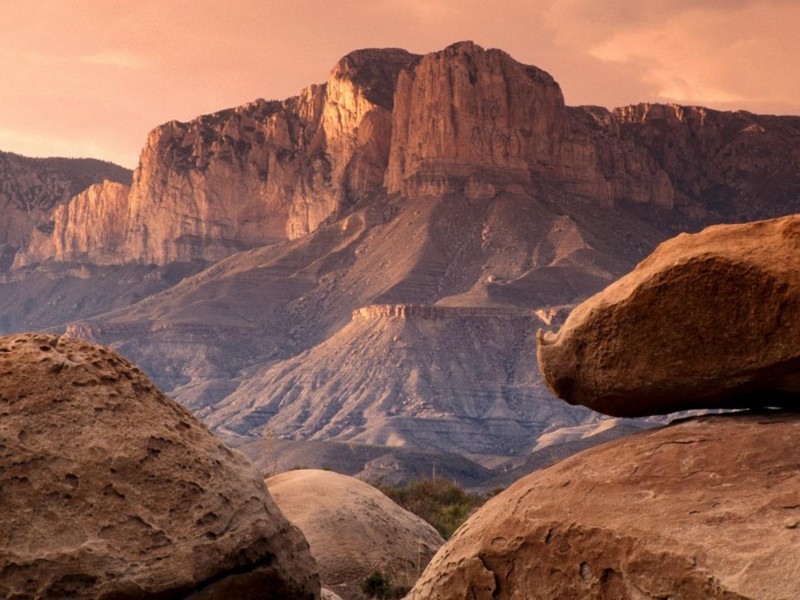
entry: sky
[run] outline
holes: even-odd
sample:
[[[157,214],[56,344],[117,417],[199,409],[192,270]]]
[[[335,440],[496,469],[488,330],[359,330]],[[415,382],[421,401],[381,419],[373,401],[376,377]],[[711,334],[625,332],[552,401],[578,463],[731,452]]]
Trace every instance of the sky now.
[[[670,102],[766,113],[800,115],[800,0],[121,0],[0,0],[0,150],[31,156],[95,157],[134,168],[148,132],[165,121],[184,120],[261,98],[282,99],[296,94],[306,85],[323,82],[338,59],[354,49],[369,47],[401,47],[420,54],[439,50],[456,41],[471,40],[486,48],[500,48],[521,62],[545,69],[560,83],[567,103],[612,107],[640,102]]]

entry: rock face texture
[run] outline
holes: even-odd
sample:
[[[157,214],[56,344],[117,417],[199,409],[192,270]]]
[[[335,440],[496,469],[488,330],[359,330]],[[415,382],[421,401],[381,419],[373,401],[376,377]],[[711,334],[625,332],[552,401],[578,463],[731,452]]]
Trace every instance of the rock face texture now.
[[[38,229],[34,231],[27,252],[18,253],[14,263],[15,267],[23,266],[35,260],[49,260],[82,263],[89,262],[102,265],[116,263],[123,249],[122,244],[125,238],[125,219],[130,186],[106,180],[90,187],[76,195],[67,203],[56,206],[51,213],[52,224],[44,231]]]
[[[168,122],[149,133],[125,206],[121,229],[118,214],[103,214],[99,207],[86,223],[57,223],[52,238],[83,238],[87,233],[70,231],[76,227],[94,231],[107,222],[106,242],[85,248],[87,261],[106,263],[109,249],[113,251],[116,263],[162,264],[197,260],[216,261],[241,249],[303,236],[380,186],[388,160],[394,87],[398,71],[417,59],[405,50],[359,50],[346,56],[334,67],[326,84],[309,86],[297,96],[283,101],[260,100],[184,123]],[[27,261],[43,260],[48,255],[43,245]]]
[[[713,226],[696,235],[682,235],[664,243],[632,272],[575,308],[559,332],[539,335],[538,361],[545,381],[556,394],[571,403],[583,405],[615,416],[640,416],[696,408],[772,406],[800,407],[800,215],[740,225]]]
[[[287,472],[266,480],[266,484],[278,505],[290,521],[302,530],[309,542],[311,551],[319,566],[322,585],[343,598],[352,599],[366,597],[360,589],[369,574],[377,570],[388,576],[395,586],[410,588],[444,541],[436,530],[422,519],[400,507],[372,486],[351,477],[327,471],[306,469]]]
[[[54,207],[66,202],[72,197],[93,184],[101,183],[106,179],[129,185],[132,172],[114,164],[92,159],[40,158],[30,158],[0,151],[0,221],[0,245],[6,244],[14,248],[26,247],[32,234],[38,229],[39,233],[48,234],[53,230],[48,214]],[[0,266],[4,271],[9,265],[3,264],[0,256]]]
[[[138,369],[111,350],[62,336],[24,334],[0,338],[0,402],[0,493],[3,509],[0,514],[0,594],[4,597],[160,598],[175,597],[200,598],[318,598],[320,584],[304,536],[285,520],[247,460],[222,445],[184,409],[160,393]]]
[[[797,500],[797,474],[800,467],[800,415],[781,413],[700,417],[591,449],[524,478],[480,508],[436,555],[408,598],[412,600],[577,598],[627,600],[646,598],[692,599],[696,598],[789,600],[800,596],[800,558],[796,551],[800,534],[800,507]]]

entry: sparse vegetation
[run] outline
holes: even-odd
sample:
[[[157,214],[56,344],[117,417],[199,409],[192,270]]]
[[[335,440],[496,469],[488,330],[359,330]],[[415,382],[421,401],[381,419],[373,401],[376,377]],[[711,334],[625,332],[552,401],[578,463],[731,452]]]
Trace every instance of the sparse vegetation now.
[[[416,514],[436,528],[445,539],[449,539],[458,527],[476,510],[486,501],[486,497],[467,493],[454,482],[442,478],[432,477],[411,483],[406,487],[397,487],[377,485],[378,489],[405,509]]]
[[[385,599],[396,599],[404,597],[409,592],[408,588],[400,586],[393,586],[390,578],[381,572],[376,570],[371,573],[366,577],[362,586],[362,592],[370,598]]]

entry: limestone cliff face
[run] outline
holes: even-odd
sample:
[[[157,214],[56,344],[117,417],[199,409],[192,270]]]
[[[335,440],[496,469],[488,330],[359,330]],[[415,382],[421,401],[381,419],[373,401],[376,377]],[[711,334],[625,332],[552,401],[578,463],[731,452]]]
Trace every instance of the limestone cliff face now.
[[[386,189],[411,196],[460,192],[474,199],[490,197],[502,190],[543,181],[608,205],[622,199],[671,207],[674,193],[670,179],[645,149],[621,138],[619,124],[612,112],[596,107],[566,108],[560,88],[550,75],[532,66],[521,64],[500,50],[485,50],[467,41],[424,57],[414,69],[404,71],[398,78],[392,135],[392,147],[386,177]]]
[[[92,184],[101,182],[105,179],[130,183],[131,172],[114,164],[92,159],[30,158],[0,151],[0,246],[7,244],[12,252],[0,252],[0,267],[5,269],[13,258],[13,250],[26,247],[32,235],[38,233],[45,236],[51,232],[52,224],[49,220],[49,212]]]
[[[344,57],[333,69],[326,84],[309,86],[298,96],[280,102],[260,100],[183,123],[172,121],[150,132],[128,197],[108,212],[109,204],[75,197],[70,208],[56,216],[19,264],[49,257],[67,261],[79,256],[90,262],[163,264],[197,260],[214,261],[249,247],[304,236],[366,194],[382,186],[388,160],[394,90],[398,72],[418,59],[407,51],[391,50],[361,50]]]
[[[699,219],[726,217],[731,214],[737,215],[739,221],[775,216],[775,206],[783,206],[786,214],[800,210],[800,183],[797,167],[800,162],[800,117],[757,115],[743,111],[723,112],[700,107],[656,104],[639,104],[615,109],[613,113],[622,142],[643,148],[662,171],[666,173],[673,186],[676,204],[682,206],[689,217]]]
[[[112,264],[118,261],[126,229],[126,204],[130,187],[123,184],[106,180],[90,187],[77,195],[68,203],[59,205],[54,208],[49,226],[45,231],[34,230],[27,252],[16,255],[14,267],[21,266],[50,259],[65,262],[80,262],[88,259],[97,264]]]
[[[164,264],[199,260],[214,261],[245,248],[305,236],[382,187],[411,201],[420,197],[459,194],[473,201],[489,200],[504,191],[533,197],[543,194],[557,202],[568,198],[602,207],[654,206],[675,231],[713,222],[763,218],[800,210],[800,181],[796,176],[800,155],[800,118],[718,112],[702,108],[645,104],[610,110],[597,107],[566,107],[558,83],[544,71],[518,62],[500,50],[486,50],[468,41],[422,57],[397,49],[355,51],[336,64],[325,84],[307,87],[300,95],[280,102],[262,100],[183,123],[171,122],[156,128],[148,137],[126,204],[123,228],[118,215],[88,214],[68,222],[67,228],[85,228],[81,231],[59,232],[52,229],[55,219],[43,222],[44,241],[39,234],[31,249],[64,247],[51,255],[58,261],[82,256],[89,262]],[[84,200],[66,215],[92,210]],[[103,242],[88,241],[99,232]]]
[[[483,184],[486,175],[501,175],[529,184],[531,167],[544,167],[549,163],[564,129],[566,112],[560,88],[550,75],[536,68],[520,64],[499,49],[486,51],[468,41],[425,56],[415,68],[401,73],[397,84],[390,159],[386,177],[387,190],[408,194],[434,194],[449,191],[457,180],[465,180],[475,196],[490,192]]]
[[[334,68],[326,85],[307,87],[299,96],[282,102],[259,101],[234,109],[203,117],[188,123],[171,122],[151,132],[136,172],[128,209],[125,251],[126,259],[157,263],[198,259],[216,260],[242,248],[306,235],[350,203],[381,185],[388,158],[392,100],[396,72],[415,58],[402,50],[364,50],[347,55]]]

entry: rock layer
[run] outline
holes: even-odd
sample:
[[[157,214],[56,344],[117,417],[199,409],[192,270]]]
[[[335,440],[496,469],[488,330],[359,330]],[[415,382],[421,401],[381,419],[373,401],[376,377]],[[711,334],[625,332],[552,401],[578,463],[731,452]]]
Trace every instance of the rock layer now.
[[[305,469],[292,471],[267,479],[266,483],[277,504],[291,522],[302,530],[309,542],[311,551],[319,566],[322,585],[344,598],[363,598],[361,587],[368,575],[378,570],[397,587],[410,588],[435,553],[444,541],[434,528],[417,516],[403,509],[372,486],[351,477],[328,471]]]
[[[800,415],[780,413],[697,418],[591,449],[524,478],[480,508],[439,551],[408,598],[412,600],[480,600],[573,598],[627,600],[646,598],[692,598],[789,600],[800,596],[800,559],[796,551],[800,534],[800,506],[797,501],[797,474],[800,467]]]
[[[160,598],[173,597],[207,598],[226,597],[318,598],[319,582],[306,540],[281,514],[253,468],[242,456],[226,448],[184,409],[160,393],[141,371],[113,351],[63,336],[26,334],[0,337],[0,407],[0,493],[3,509],[0,513],[0,594],[4,597]]]
[[[629,274],[575,308],[559,332],[539,335],[538,359],[545,382],[561,398],[614,416],[640,416],[696,408],[775,406],[800,407],[800,215],[740,225],[715,226],[695,235],[681,235],[663,244]]]

